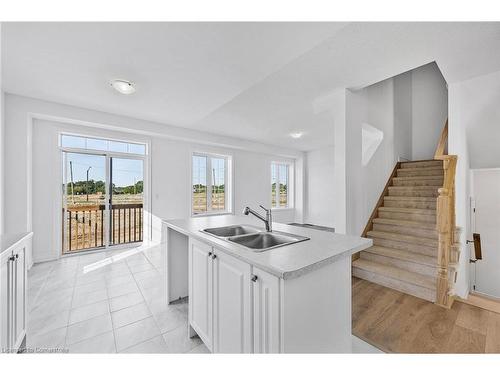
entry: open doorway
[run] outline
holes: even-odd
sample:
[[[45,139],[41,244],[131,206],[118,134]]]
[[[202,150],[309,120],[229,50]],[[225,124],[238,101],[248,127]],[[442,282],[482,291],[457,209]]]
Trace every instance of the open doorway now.
[[[144,240],[144,181],[145,145],[111,140],[90,138],[63,134],[61,138],[61,147],[63,163],[62,226],[62,253],[67,254],[110,247],[120,245],[136,245]]]
[[[500,169],[472,169],[472,176],[471,203],[471,232],[480,234],[481,241],[482,259],[471,261],[471,290],[476,293],[495,298],[500,300],[500,274],[498,271],[500,267],[500,181]],[[471,251],[471,257],[474,258],[473,251]]]

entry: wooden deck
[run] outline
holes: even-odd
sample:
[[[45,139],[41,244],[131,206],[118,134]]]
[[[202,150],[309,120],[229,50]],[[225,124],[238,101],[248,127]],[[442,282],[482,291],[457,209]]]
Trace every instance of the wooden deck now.
[[[500,315],[477,307],[456,301],[451,309],[446,309],[424,300],[357,278],[353,278],[352,287],[352,331],[354,335],[388,353],[500,353]]]

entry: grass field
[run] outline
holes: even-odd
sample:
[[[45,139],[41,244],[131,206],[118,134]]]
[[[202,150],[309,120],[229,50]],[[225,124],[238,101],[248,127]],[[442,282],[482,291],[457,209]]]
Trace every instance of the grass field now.
[[[80,195],[72,197],[68,197],[67,206],[67,210],[63,210],[64,220],[64,240],[63,251],[66,253],[104,246],[106,232],[111,233],[110,244],[116,244],[134,242],[142,240],[143,219],[143,212],[142,208],[143,194],[117,194],[113,196],[113,205],[112,218],[113,231],[109,232],[109,228],[108,224],[103,222],[106,218],[103,210],[105,202],[104,195],[96,194],[89,196],[88,202],[86,195]],[[135,207],[119,208],[124,205],[141,205]]]

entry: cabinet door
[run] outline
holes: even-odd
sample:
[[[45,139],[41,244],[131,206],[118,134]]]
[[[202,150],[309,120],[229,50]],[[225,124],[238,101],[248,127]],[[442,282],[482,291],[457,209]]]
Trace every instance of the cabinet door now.
[[[21,344],[25,334],[26,324],[26,260],[25,247],[23,246],[14,252],[15,259],[13,262],[13,268],[14,288],[13,292],[14,304],[14,310],[15,308],[13,325],[14,335],[14,344],[17,349]]]
[[[218,353],[252,353],[252,329],[251,292],[251,266],[235,258],[215,249],[216,258],[214,264],[214,351]]]
[[[10,259],[11,253],[4,253],[0,259],[0,324],[1,322],[0,331],[0,348],[12,348],[12,326],[10,322],[12,313],[12,304],[11,300],[12,292],[12,263]]]
[[[254,337],[254,353],[280,353],[280,294],[279,278],[261,270],[254,268],[252,277],[253,285],[253,315]]]
[[[189,321],[192,327],[203,341],[209,350],[212,350],[213,327],[213,316],[212,312],[213,290],[212,278],[213,272],[212,248],[204,243],[190,239],[189,246],[189,276],[190,280],[189,287]]]

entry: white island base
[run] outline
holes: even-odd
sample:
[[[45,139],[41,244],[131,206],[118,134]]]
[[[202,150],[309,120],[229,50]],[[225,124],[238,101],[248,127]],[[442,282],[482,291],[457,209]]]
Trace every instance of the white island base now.
[[[268,251],[261,257],[255,253],[200,232],[198,228],[206,228],[218,223],[208,222],[198,219],[164,222],[164,236],[167,254],[167,289],[169,302],[189,294],[189,334],[199,336],[212,353],[347,353],[352,351],[351,320],[351,253],[370,246],[371,240],[282,225],[277,225],[281,231],[308,236],[312,240]],[[344,247],[332,250],[330,258],[326,257],[326,253],[315,248],[330,239],[333,245],[342,242]],[[317,252],[322,260],[305,266],[301,257],[304,251]],[[345,238],[354,241],[349,250],[345,250]],[[296,261],[283,258],[295,252]],[[245,219],[237,218],[237,223],[246,224]],[[230,222],[226,219],[223,224],[235,223],[232,216]],[[318,254],[306,254],[312,260]]]

